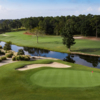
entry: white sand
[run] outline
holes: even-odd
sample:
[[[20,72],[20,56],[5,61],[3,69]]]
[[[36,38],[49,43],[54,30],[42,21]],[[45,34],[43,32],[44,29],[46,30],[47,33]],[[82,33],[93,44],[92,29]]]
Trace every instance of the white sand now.
[[[48,67],[61,68],[67,68],[71,67],[71,66],[63,64],[56,62],[54,62],[50,64],[38,64],[26,65],[25,67],[17,69],[17,70],[22,71],[36,68],[43,67]]]

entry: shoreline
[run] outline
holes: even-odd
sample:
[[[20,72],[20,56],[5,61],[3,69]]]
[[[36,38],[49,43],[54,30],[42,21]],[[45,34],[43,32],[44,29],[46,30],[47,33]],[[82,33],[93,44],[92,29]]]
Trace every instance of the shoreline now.
[[[77,52],[72,52],[69,54],[77,54],[81,55],[88,56],[100,57],[100,55],[92,54],[83,53]]]
[[[65,51],[67,52],[62,52],[58,50],[52,50],[47,48],[35,47],[29,46],[25,46],[18,44],[14,43],[11,41],[13,45],[24,47],[28,47],[41,49],[53,51],[63,53],[73,54],[77,54],[87,56],[91,56],[100,57],[100,55],[93,54],[89,54],[80,52],[73,52]],[[2,42],[7,42],[9,41],[4,41],[0,40]]]

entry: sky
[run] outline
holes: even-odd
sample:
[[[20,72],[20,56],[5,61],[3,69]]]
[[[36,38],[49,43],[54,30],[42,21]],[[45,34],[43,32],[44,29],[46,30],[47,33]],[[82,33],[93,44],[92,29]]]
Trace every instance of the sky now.
[[[30,17],[34,17],[43,16],[43,17],[48,16],[62,16],[73,15],[77,16],[81,14],[85,14],[86,15],[90,13],[90,14],[99,15],[100,13],[100,0],[0,0],[0,19],[17,19]]]

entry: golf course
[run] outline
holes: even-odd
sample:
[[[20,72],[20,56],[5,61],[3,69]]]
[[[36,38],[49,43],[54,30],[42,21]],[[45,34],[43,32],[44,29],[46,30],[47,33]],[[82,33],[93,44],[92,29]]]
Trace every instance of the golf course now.
[[[95,68],[91,68],[86,66],[76,64],[67,62],[61,60],[45,59],[40,59],[42,60],[28,61],[19,61],[12,63],[7,64],[0,67],[0,100],[66,100],[67,97],[67,100],[99,100],[100,84],[100,69]],[[68,52],[66,47],[62,44],[62,37],[58,36],[49,36],[43,35],[45,36],[39,36],[39,43],[36,42],[36,36],[29,35],[23,34],[25,31],[21,31],[17,32],[9,32],[0,35],[0,40],[6,42],[10,41],[14,44],[21,46],[35,47],[50,50],[62,52]],[[75,45],[71,47],[71,51],[80,52],[88,54],[94,54],[99,55],[100,51],[99,45],[100,41],[87,40],[81,39],[77,39],[75,40],[76,44]],[[37,64],[42,65],[39,67],[34,67],[29,69],[29,68],[25,70],[19,70],[17,69],[22,69],[26,66],[37,66]],[[57,65],[60,65],[60,67],[56,66],[52,68],[50,64],[54,64],[52,63],[61,63]],[[68,68],[63,66],[69,66]],[[61,66],[60,64],[64,64],[62,65]]]
[[[0,100],[100,100],[100,0],[0,0]]]

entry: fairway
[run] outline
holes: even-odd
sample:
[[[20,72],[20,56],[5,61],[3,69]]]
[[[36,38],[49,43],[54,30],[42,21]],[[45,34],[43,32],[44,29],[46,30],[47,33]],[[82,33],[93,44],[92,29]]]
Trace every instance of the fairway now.
[[[22,34],[26,31],[20,31],[18,32],[8,32],[3,35],[1,33],[0,37],[0,41],[6,41],[4,42],[10,41],[14,44],[22,46],[33,47],[44,49],[55,51],[62,52],[68,52],[68,50],[65,45],[63,45],[62,41],[62,37],[60,36],[49,36],[45,35],[43,36],[39,36],[38,39],[39,43],[37,43],[37,39],[36,36],[32,36],[24,34]],[[71,51],[74,52],[78,52],[90,54],[94,54],[99,55],[100,53],[100,41],[87,40],[81,39],[77,39],[75,40],[76,44],[71,47]]]
[[[100,73],[96,72],[92,73],[91,71],[84,71],[76,70],[56,69],[45,69],[47,70],[42,70],[32,75],[30,78],[33,83],[35,82],[36,84],[44,87],[90,87],[99,86],[100,84]]]

